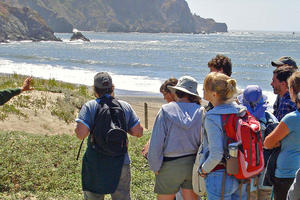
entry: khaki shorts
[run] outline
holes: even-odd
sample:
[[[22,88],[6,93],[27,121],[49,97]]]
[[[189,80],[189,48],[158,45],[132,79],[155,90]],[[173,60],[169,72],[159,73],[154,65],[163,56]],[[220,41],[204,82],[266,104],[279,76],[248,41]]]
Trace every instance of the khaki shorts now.
[[[154,192],[158,194],[174,194],[178,192],[180,188],[187,189],[192,189],[192,172],[195,159],[195,156],[189,156],[187,157],[179,158],[175,160],[164,162],[163,163],[158,175],[156,175],[155,185]]]

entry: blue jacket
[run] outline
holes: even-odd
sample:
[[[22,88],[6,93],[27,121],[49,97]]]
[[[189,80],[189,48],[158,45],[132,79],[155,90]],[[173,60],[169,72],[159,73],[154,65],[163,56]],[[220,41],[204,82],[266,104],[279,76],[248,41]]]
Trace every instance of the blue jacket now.
[[[194,103],[172,102],[171,103],[163,105],[158,114],[155,121],[151,138],[148,155],[148,161],[151,170],[155,172],[160,170],[163,161],[163,157],[176,157],[193,154],[196,154],[200,145],[200,135],[202,120],[202,115],[204,108]]]
[[[238,105],[235,102],[231,103],[218,105],[211,110],[206,113],[204,124],[205,131],[203,141],[203,154],[204,156],[200,158],[200,163],[202,163],[202,168],[205,172],[209,173],[213,169],[220,163],[223,157],[224,150],[223,146],[224,142],[222,119],[222,114],[235,114],[243,112],[247,109],[244,106]]]

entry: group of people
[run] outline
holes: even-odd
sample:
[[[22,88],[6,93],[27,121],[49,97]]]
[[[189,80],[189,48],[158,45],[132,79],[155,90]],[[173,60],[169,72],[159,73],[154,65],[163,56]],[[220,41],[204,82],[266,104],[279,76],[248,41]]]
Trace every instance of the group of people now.
[[[249,85],[242,93],[238,92],[236,80],[231,78],[232,68],[231,60],[223,55],[218,55],[207,64],[211,72],[205,77],[203,88],[204,92],[203,99],[198,95],[198,83],[192,76],[184,76],[177,79],[171,78],[163,83],[160,90],[167,102],[159,111],[154,122],[151,138],[142,150],[142,154],[147,158],[150,168],[155,174],[155,185],[154,190],[159,200],[172,200],[176,199],[195,200],[199,198],[193,191],[192,182],[192,171],[198,149],[202,143],[205,157],[202,158],[199,173],[204,177],[207,197],[209,200],[228,199],[248,199],[246,188],[251,186],[248,181],[243,184],[236,178],[224,172],[227,166],[223,164],[224,154],[224,145],[223,126],[221,117],[225,114],[236,114],[248,111],[258,120],[262,123],[266,121],[267,101],[259,85]],[[275,177],[273,185],[273,191],[275,200],[296,199],[300,198],[299,178],[295,178],[296,172],[300,167],[300,125],[297,121],[300,117],[300,73],[295,61],[289,57],[283,57],[271,63],[275,68],[271,85],[278,97],[274,105],[274,119],[279,121],[278,125],[269,135],[263,135],[265,150],[281,146],[280,151],[276,164]],[[104,199],[105,194],[110,192],[101,193],[88,185],[105,183],[111,171],[112,162],[100,160],[99,155],[93,153],[89,139],[87,149],[83,158],[82,177],[83,190],[85,199]],[[102,72],[96,75],[94,81],[94,88],[97,99],[88,102],[82,107],[77,120],[76,134],[79,139],[87,137],[93,126],[93,119],[97,104],[104,95],[113,95],[112,80],[108,73]],[[130,161],[127,152],[119,175],[119,181],[115,183],[115,190],[111,193],[112,199],[130,199]],[[119,100],[125,112],[128,133],[137,137],[142,137],[143,129],[138,118],[130,105],[123,101]],[[106,169],[104,173],[100,172],[98,168]],[[222,181],[225,177],[225,187],[222,186]],[[209,103],[203,107],[205,99]],[[200,133],[202,129],[204,134],[202,139]]]
[[[183,76],[178,79],[170,78],[163,83],[160,89],[167,103],[162,106],[157,115],[154,124],[151,137],[142,151],[142,155],[147,158],[150,169],[155,173],[155,185],[154,190],[159,200],[172,200],[176,199],[195,200],[200,199],[193,190],[192,181],[192,174],[194,162],[200,145],[205,156],[201,158],[201,165],[198,172],[204,178],[207,196],[208,200],[233,199],[248,199],[247,190],[250,186],[250,181],[242,182],[233,176],[225,173],[227,165],[223,163],[225,151],[224,146],[225,142],[222,115],[244,113],[247,109],[261,124],[262,131],[269,116],[280,123],[267,135],[262,134],[264,151],[276,148],[280,149],[277,157],[273,182],[273,192],[275,200],[300,200],[300,194],[300,99],[300,73],[295,61],[290,57],[283,57],[270,63],[275,67],[271,84],[277,97],[273,107],[273,115],[268,111],[267,100],[259,85],[249,85],[243,92],[239,92],[236,80],[231,78],[232,70],[232,64],[230,59],[223,55],[218,55],[208,62],[210,73],[204,78],[203,91],[203,99],[198,94],[198,82],[192,76]],[[95,74],[93,87],[96,99],[89,101],[83,105],[79,113],[75,130],[76,136],[81,140],[88,137],[87,147],[82,162],[82,189],[86,200],[99,200],[104,199],[105,194],[110,194],[113,200],[130,200],[130,159],[127,151],[120,156],[109,156],[102,154],[95,150],[95,143],[92,134],[97,123],[101,123],[94,118],[99,114],[99,105],[106,99],[114,99],[114,87],[111,76],[105,71]],[[129,103],[117,99],[124,115],[126,132],[138,138],[143,136],[143,128],[138,117]],[[1,105],[22,91],[31,90],[30,84],[31,78],[27,78],[21,89],[0,91],[0,101]],[[268,193],[266,198],[271,199]]]

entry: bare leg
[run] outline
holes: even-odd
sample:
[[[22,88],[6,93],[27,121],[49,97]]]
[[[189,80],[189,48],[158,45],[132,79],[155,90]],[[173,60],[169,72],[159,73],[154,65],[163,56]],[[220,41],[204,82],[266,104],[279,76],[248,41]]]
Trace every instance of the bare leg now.
[[[194,190],[188,189],[183,189],[182,187],[181,192],[182,190],[182,195],[184,200],[198,200],[198,196],[192,191]]]
[[[175,194],[158,194],[157,196],[157,200],[174,200],[175,196]]]

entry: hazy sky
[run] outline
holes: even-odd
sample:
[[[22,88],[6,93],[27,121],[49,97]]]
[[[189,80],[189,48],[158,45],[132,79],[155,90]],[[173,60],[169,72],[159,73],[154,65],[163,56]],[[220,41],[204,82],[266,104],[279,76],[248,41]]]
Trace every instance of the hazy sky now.
[[[300,31],[300,0],[186,0],[188,3],[192,13],[196,13],[198,15],[205,18],[212,18],[218,22],[225,22],[227,25],[229,30],[259,30],[282,31]]]

